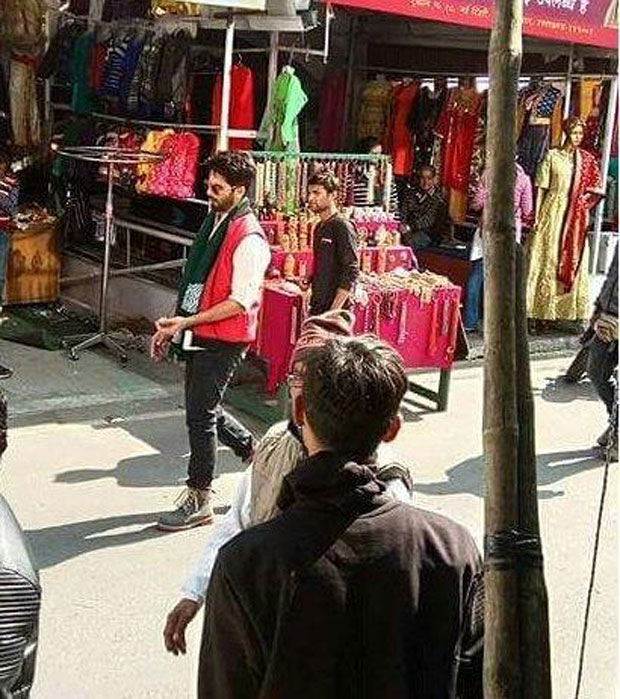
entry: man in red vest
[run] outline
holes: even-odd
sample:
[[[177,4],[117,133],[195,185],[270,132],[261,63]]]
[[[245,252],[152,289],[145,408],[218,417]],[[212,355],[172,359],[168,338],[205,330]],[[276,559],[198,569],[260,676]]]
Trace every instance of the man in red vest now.
[[[175,531],[210,523],[213,519],[210,497],[216,458],[217,437],[246,462],[251,458],[255,446],[251,433],[222,409],[221,402],[229,382],[251,343],[255,340],[263,279],[270,260],[270,250],[261,228],[249,205],[247,195],[255,176],[255,165],[249,156],[237,151],[217,154],[210,162],[207,189],[211,210],[197,236],[187,261],[179,289],[176,317],[158,319],[151,345],[151,356],[156,361],[163,359],[172,347],[186,359],[186,417],[191,451],[186,488],[175,510],[162,516],[158,522],[159,529]]]

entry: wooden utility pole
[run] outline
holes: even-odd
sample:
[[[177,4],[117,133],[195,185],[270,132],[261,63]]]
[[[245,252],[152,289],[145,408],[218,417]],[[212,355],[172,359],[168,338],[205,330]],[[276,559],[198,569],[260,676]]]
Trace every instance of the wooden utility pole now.
[[[516,261],[514,202],[516,145],[515,140],[518,86],[521,65],[523,0],[496,0],[494,21],[489,50],[490,89],[489,93],[486,164],[490,188],[484,218],[485,270],[485,389],[484,393],[485,513],[485,623],[484,699],[550,699],[547,606],[539,543],[533,410],[529,370],[525,308],[522,291],[524,260]]]

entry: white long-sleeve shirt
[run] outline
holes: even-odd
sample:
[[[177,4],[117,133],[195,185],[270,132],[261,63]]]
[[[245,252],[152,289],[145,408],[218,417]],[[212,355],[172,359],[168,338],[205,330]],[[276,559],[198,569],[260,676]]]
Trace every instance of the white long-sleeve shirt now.
[[[197,566],[188,577],[182,588],[182,596],[202,604],[204,600],[213,568],[220,548],[237,535],[252,525],[251,518],[251,485],[252,467],[250,466],[243,473],[229,511],[217,524],[212,536],[205,547]],[[401,478],[386,481],[387,490],[396,500],[406,503],[411,503],[411,496]]]
[[[256,304],[260,303],[262,286],[266,272],[271,260],[271,253],[268,243],[260,235],[252,234],[244,238],[237,247],[233,255],[233,270],[230,299],[240,304],[246,311]]]

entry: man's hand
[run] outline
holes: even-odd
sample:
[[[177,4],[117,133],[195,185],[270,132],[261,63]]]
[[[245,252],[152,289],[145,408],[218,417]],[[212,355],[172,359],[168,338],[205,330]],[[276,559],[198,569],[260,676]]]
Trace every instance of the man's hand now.
[[[600,340],[606,343],[610,343],[618,339],[618,319],[606,313],[601,313],[594,322],[594,331]]]
[[[176,656],[186,653],[186,646],[185,631],[190,622],[194,619],[200,607],[199,603],[183,597],[168,615],[166,625],[164,631],[165,648]]]
[[[150,351],[150,356],[153,361],[158,362],[162,361],[167,356],[170,345],[170,339],[166,336],[162,335],[159,331],[151,338]]]
[[[188,327],[187,322],[187,318],[180,316],[168,318],[163,317],[157,320],[155,324],[158,333],[162,333],[163,337],[169,337],[171,340],[175,335]]]

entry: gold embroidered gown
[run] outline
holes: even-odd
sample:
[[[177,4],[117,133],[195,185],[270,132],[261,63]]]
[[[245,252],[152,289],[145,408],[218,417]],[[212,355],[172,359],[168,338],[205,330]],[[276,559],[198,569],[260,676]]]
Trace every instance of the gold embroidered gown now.
[[[588,262],[588,245],[586,240],[581,263],[577,276],[571,290],[566,292],[564,286],[557,278],[562,232],[570,201],[575,159],[573,154],[560,149],[552,149],[546,155],[539,168],[536,179],[536,185],[540,190],[538,196],[544,196],[536,223],[531,233],[528,249],[529,270],[527,284],[527,317],[539,320],[564,320],[568,321],[587,319],[590,314]]]

